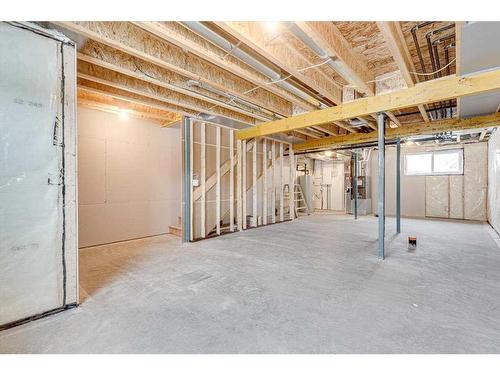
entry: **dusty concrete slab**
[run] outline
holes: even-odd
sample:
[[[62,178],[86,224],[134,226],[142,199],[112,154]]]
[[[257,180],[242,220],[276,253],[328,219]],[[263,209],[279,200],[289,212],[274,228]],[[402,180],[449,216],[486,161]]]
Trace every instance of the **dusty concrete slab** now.
[[[500,251],[485,224],[448,221],[403,219],[403,234],[395,236],[393,219],[387,219],[388,233],[387,258],[384,262],[376,258],[376,219],[366,216],[355,222],[350,216],[314,215],[299,220],[185,245],[170,235],[81,250],[80,258],[80,276],[85,298],[79,308],[0,333],[0,352],[57,353],[478,353],[499,353],[500,347]],[[418,240],[417,252],[407,252],[407,235],[416,235]]]

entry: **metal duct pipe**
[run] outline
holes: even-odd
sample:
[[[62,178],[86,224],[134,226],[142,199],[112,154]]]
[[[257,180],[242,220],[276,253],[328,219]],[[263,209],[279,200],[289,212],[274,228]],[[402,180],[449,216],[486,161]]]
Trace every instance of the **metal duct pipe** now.
[[[350,77],[349,73],[346,71],[342,65],[336,61],[338,59],[334,56],[330,56],[308,35],[293,22],[288,22],[288,26],[289,30],[309,48],[317,54],[320,58],[325,59],[330,59],[325,63],[347,81],[351,83],[349,79]],[[357,87],[357,90],[364,93],[361,89]]]
[[[183,21],[182,24],[196,33],[202,36],[216,45],[225,51],[236,57],[247,64],[268,77],[273,81],[277,81],[282,78],[279,74],[236,46],[207,27],[200,22],[190,21]],[[300,90],[285,81],[282,81],[275,84],[286,90],[291,92],[295,95],[307,101],[310,101],[310,97]]]

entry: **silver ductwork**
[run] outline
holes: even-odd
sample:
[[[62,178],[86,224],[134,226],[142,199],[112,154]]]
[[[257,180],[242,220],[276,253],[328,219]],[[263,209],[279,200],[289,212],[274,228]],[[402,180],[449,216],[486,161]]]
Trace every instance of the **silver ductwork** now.
[[[213,31],[200,22],[190,21],[185,21],[180,23],[201,36],[202,36],[220,48],[234,56],[261,73],[268,77],[273,81],[277,81],[283,78],[279,74],[253,57]],[[305,93],[285,81],[282,81],[275,84],[282,88],[307,101],[311,98]]]

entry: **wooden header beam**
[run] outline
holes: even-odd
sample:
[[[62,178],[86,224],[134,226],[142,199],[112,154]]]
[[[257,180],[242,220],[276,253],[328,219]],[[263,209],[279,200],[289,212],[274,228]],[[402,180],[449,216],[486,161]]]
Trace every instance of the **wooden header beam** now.
[[[363,98],[337,106],[303,114],[280,120],[260,124],[254,127],[244,129],[237,131],[237,139],[241,140],[295,130],[312,126],[321,125],[335,121],[344,120],[386,111],[397,110],[422,104],[437,102],[470,95],[493,91],[500,89],[500,69],[496,69],[469,76],[461,77],[454,75],[420,83],[407,89],[376,96]]]
[[[451,119],[431,122],[429,123],[425,122],[393,129],[391,128],[386,129],[386,139],[392,139],[412,136],[427,135],[445,132],[473,129],[479,129],[500,126],[500,112],[494,115],[477,117],[466,119]],[[376,131],[371,133],[364,133],[350,134],[342,136],[333,136],[292,145],[294,151],[302,151],[326,148],[332,148],[359,144],[376,141],[377,137]]]

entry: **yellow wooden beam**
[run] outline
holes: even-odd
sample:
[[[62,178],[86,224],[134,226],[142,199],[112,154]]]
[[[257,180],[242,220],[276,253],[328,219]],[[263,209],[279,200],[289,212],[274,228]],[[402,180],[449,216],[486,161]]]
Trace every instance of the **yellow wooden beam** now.
[[[430,122],[431,123],[424,122],[417,124],[391,129],[393,128],[386,129],[386,139],[404,138],[405,137],[434,134],[443,132],[456,131],[471,129],[479,129],[500,126],[500,112],[494,115],[477,117],[466,119],[452,119]],[[305,142],[293,145],[294,151],[302,151],[326,148],[332,148],[359,144],[376,141],[377,137],[376,131],[369,133],[364,133],[350,134],[342,136],[334,136]]]
[[[464,77],[453,75],[420,83],[407,89],[376,96],[363,98],[344,104],[275,121],[260,124],[254,127],[244,129],[237,131],[237,139],[241,140],[314,126],[376,113],[402,109],[428,103],[437,102],[451,99],[500,89],[500,69],[496,69]]]
[[[402,31],[399,22],[378,21],[377,25],[382,34],[389,49],[408,87],[411,87],[418,82],[418,76],[411,74],[416,70]],[[425,122],[429,122],[430,120],[423,105],[419,105],[418,108]]]

